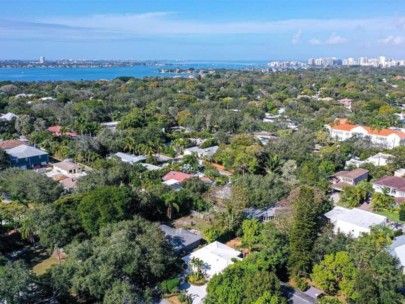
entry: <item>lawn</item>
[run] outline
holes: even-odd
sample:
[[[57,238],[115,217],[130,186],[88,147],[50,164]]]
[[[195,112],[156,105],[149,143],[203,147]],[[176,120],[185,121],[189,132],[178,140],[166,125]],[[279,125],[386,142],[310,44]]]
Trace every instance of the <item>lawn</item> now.
[[[395,212],[386,211],[388,210],[385,210],[381,211],[374,211],[374,213],[382,215],[387,217],[389,220],[400,223],[405,224],[405,221],[400,221],[399,218],[399,213],[394,211]]]
[[[57,257],[53,256],[52,256],[48,258],[39,263],[33,267],[33,271],[37,276],[44,274],[51,266],[59,263]]]

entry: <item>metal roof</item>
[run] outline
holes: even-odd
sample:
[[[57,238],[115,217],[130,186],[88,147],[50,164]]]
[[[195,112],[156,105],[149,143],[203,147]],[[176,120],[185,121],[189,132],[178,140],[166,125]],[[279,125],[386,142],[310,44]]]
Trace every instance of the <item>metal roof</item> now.
[[[48,153],[34,147],[25,145],[21,145],[11,149],[7,149],[6,153],[11,156],[19,159],[45,155],[48,155]]]

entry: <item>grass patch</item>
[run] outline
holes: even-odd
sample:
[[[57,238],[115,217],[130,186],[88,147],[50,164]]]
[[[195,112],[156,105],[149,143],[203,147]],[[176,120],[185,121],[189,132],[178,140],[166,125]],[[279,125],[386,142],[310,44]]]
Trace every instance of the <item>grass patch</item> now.
[[[405,224],[405,221],[400,221],[399,218],[399,212],[395,211],[392,212],[385,210],[381,211],[374,211],[374,213],[385,216],[390,220],[396,222],[400,223]]]
[[[58,259],[56,258],[57,257],[51,256],[33,267],[33,271],[35,274],[39,276],[45,273],[50,267],[59,263]]]

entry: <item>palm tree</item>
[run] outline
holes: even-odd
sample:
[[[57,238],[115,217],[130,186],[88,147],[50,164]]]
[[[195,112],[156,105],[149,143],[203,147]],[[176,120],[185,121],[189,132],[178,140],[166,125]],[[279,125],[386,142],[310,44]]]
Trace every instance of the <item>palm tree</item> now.
[[[134,152],[136,148],[136,143],[133,137],[128,137],[130,136],[126,137],[125,137],[123,141],[124,146],[123,147],[124,151],[130,152],[134,153]]]
[[[190,262],[189,263],[191,267],[191,268],[196,275],[197,279],[198,280],[203,278],[202,268],[204,265],[204,261],[198,258],[194,257],[190,260]]]
[[[270,173],[280,173],[282,165],[283,165],[284,161],[279,158],[278,154],[274,154],[273,156],[267,156],[265,162],[265,167],[267,172]]]
[[[388,190],[384,188],[383,193],[381,193],[377,192],[373,194],[372,198],[371,198],[373,210],[378,211],[382,211],[380,210],[386,209],[390,210],[394,205],[395,203],[394,199],[390,196],[388,194]]]
[[[166,214],[169,219],[172,219],[173,209],[174,208],[178,213],[180,208],[179,206],[176,202],[176,198],[174,193],[172,192],[170,192],[163,195],[163,198],[165,206],[167,209]]]

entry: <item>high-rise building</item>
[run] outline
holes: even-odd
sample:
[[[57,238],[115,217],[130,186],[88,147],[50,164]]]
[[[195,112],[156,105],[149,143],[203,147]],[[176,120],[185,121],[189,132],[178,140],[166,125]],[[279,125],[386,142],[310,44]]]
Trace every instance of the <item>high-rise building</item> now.
[[[310,65],[315,65],[315,59],[313,58],[309,58],[307,62],[309,66]]]
[[[44,64],[45,62],[45,57],[44,56],[40,56],[39,61],[40,64]]]
[[[368,63],[368,59],[365,57],[360,57],[359,60],[359,64],[362,65],[367,65]]]

